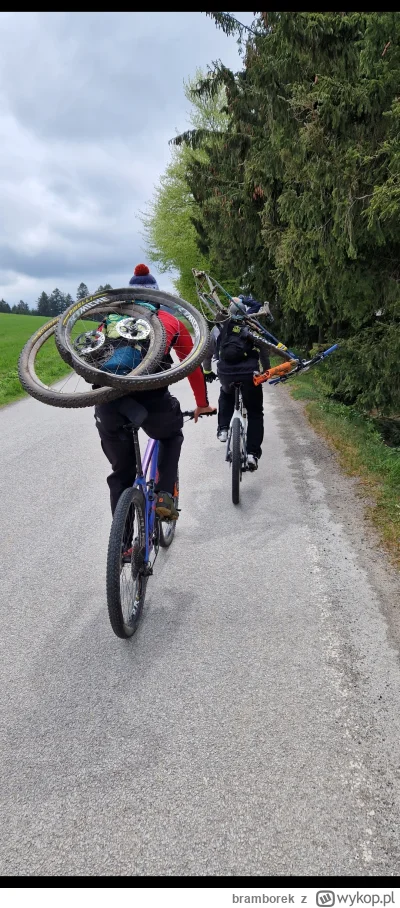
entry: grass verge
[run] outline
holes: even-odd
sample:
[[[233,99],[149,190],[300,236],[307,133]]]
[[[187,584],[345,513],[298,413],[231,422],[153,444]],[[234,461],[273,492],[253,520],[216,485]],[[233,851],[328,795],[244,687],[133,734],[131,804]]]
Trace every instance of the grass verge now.
[[[316,370],[290,381],[286,386],[294,398],[305,402],[305,409],[311,424],[336,452],[340,465],[348,475],[358,478],[360,493],[374,503],[367,506],[367,513],[378,531],[380,537],[396,566],[400,568],[400,449],[387,446],[373,424],[373,420],[363,416],[352,408],[332,401],[324,394]]]

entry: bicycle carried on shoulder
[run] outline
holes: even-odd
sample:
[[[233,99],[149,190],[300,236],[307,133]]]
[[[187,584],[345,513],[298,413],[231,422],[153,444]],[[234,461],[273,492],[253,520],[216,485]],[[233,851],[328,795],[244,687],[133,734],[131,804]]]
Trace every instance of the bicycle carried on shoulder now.
[[[106,581],[108,614],[113,631],[120,639],[129,638],[135,633],[142,613],[145,600],[148,580],[153,573],[156,559],[160,548],[168,548],[173,541],[176,529],[176,520],[160,520],[155,513],[157,494],[155,490],[158,473],[157,467],[159,448],[159,442],[149,438],[142,461],[138,434],[139,426],[129,422],[124,428],[131,430],[133,435],[136,463],[136,475],[132,486],[126,489],[120,496],[113,517],[110,533],[107,558]],[[174,492],[174,503],[177,510],[179,501],[179,476],[177,476]],[[194,419],[194,411],[184,411],[182,416]],[[211,413],[198,416],[213,415]]]

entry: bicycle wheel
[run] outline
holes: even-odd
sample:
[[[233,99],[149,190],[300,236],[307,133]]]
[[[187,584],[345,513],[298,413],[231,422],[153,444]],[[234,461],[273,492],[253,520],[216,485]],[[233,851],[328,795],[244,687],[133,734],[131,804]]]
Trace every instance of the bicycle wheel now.
[[[20,383],[26,392],[32,397],[46,404],[63,408],[81,408],[109,402],[120,397],[122,392],[112,388],[102,387],[94,390],[79,376],[72,370],[71,362],[66,359],[65,374],[60,378],[57,362],[54,358],[54,331],[59,318],[54,318],[41,327],[26,343],[20,355],[18,365],[18,375]],[[50,374],[51,385],[44,380],[46,375],[47,381]],[[58,387],[54,387],[57,381]]]
[[[207,324],[201,313],[190,304],[168,293],[140,288],[123,288],[120,290],[108,291],[107,294],[97,294],[73,304],[60,318],[56,331],[56,339],[60,354],[67,352],[71,356],[75,371],[89,381],[102,386],[107,385],[121,390],[126,393],[142,390],[151,390],[175,383],[190,374],[203,360],[209,340],[209,334]],[[156,332],[158,324],[162,328],[161,323],[154,313],[154,304],[172,312],[178,318],[184,318],[190,322],[193,330],[193,347],[189,354],[181,361],[164,370],[148,362],[145,367],[139,367],[126,375],[106,373],[100,369],[92,362],[83,362],[83,358],[77,356],[77,352],[74,348],[71,332],[78,319],[90,317],[93,308],[99,305],[99,298],[103,299],[105,304],[110,305],[110,301],[114,300],[114,305],[121,304],[135,306],[140,312],[140,317],[146,318]]]
[[[231,443],[232,459],[232,501],[236,506],[239,502],[240,494],[240,485],[242,469],[241,452],[241,426],[239,418],[237,417],[233,420],[232,431],[232,439]]]
[[[176,520],[164,521],[159,520],[159,533],[158,538],[160,547],[164,548],[168,548],[172,543],[175,533],[177,521]],[[174,504],[176,508],[178,508],[179,500],[179,473],[175,484],[174,495]]]
[[[55,339],[58,351],[62,359],[71,363],[78,375],[97,385],[118,388],[123,394],[132,391],[132,385],[126,383],[135,376],[154,372],[165,354],[166,336],[164,327],[154,312],[144,306],[134,305],[130,293],[125,299],[122,292],[112,302],[103,294],[95,294],[95,302],[80,306],[85,300],[77,302],[59,317],[55,332]],[[107,338],[104,331],[98,331],[94,323],[92,331],[88,330],[93,313],[108,316],[112,315],[125,316],[124,320],[115,327],[115,339]],[[125,353],[132,353],[131,362],[123,356],[122,367],[118,373],[118,365],[114,366],[111,371],[107,371],[107,361],[120,349],[122,343]],[[139,343],[143,357],[136,366],[135,349]],[[104,304],[98,301],[98,296],[105,298]]]
[[[120,638],[127,638],[132,636],[137,628],[144,604],[148,577],[144,573],[143,555],[145,550],[145,507],[144,496],[140,490],[132,487],[123,492],[115,510],[110,533],[107,560],[107,575],[106,580],[108,613],[113,631]],[[123,553],[132,548],[130,560],[124,560]]]

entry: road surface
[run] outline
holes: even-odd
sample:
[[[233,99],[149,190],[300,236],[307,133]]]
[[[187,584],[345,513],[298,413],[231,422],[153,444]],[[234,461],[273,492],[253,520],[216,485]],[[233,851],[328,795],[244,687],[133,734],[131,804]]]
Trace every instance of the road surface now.
[[[352,480],[342,476],[331,453],[307,424],[300,408],[281,387],[265,389],[266,439],[258,473],[243,476],[240,507],[231,505],[229,472],[213,418],[186,425],[181,462],[181,514],[173,546],[159,555],[139,631],[131,641],[121,641],[112,634],[105,603],[105,564],[110,518],[106,479],[109,469],[100,447],[91,410],[63,411],[26,399],[0,411],[1,453],[1,770],[0,874],[4,875],[229,876],[233,875],[400,875],[399,744],[399,582],[362,519],[362,507]],[[176,391],[185,407],[193,406],[189,384],[183,381]],[[219,388],[213,385],[209,396],[216,402]]]

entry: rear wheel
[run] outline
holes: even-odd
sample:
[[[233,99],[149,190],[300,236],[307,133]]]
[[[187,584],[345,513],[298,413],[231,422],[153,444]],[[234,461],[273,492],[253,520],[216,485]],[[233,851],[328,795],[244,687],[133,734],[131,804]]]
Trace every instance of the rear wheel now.
[[[232,463],[232,501],[236,506],[239,502],[240,494],[240,485],[242,469],[241,450],[241,426],[239,418],[237,417],[233,420],[232,431],[231,449]]]
[[[145,542],[145,508],[143,494],[137,488],[129,488],[123,492],[118,502],[114,515],[110,533],[107,561],[107,602],[110,621],[114,633],[120,638],[132,637],[137,628],[145,600],[147,581],[144,564]]]

